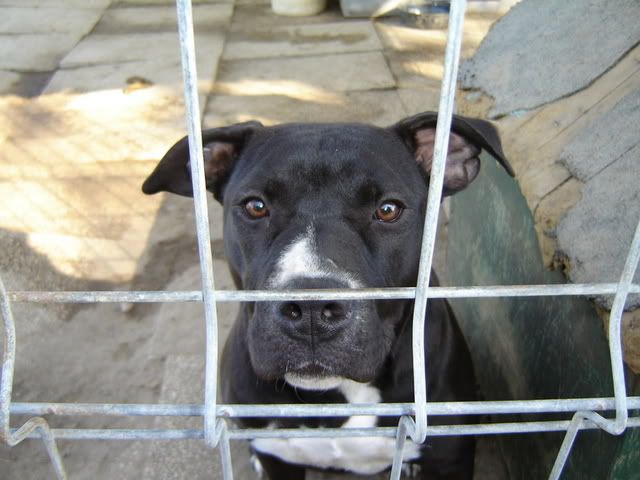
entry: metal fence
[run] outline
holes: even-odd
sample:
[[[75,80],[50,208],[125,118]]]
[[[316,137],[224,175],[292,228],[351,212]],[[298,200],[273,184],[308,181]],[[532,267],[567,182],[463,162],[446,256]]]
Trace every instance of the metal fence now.
[[[556,285],[526,285],[475,287],[430,287],[429,283],[449,133],[451,122],[466,0],[452,0],[444,72],[437,124],[433,167],[430,184],[417,286],[412,288],[331,290],[243,291],[215,291],[208,220],[197,84],[191,0],[176,0],[187,116],[197,233],[202,280],[202,291],[7,292],[0,278],[0,306],[4,327],[4,352],[0,390],[0,439],[12,447],[27,438],[42,438],[57,477],[67,479],[55,439],[156,440],[203,439],[208,446],[220,448],[224,480],[233,479],[229,442],[233,439],[385,436],[397,438],[390,479],[400,479],[403,446],[407,438],[422,444],[427,436],[470,435],[567,431],[549,478],[559,478],[578,432],[585,429],[600,429],[617,436],[628,428],[640,427],[640,417],[629,417],[629,410],[640,409],[640,397],[627,397],[621,344],[621,320],[627,295],[640,292],[640,285],[632,283],[640,255],[640,222],[636,229],[619,283]],[[296,300],[343,300],[347,299],[415,299],[413,330],[414,402],[389,404],[273,405],[216,405],[218,331],[216,309],[217,302],[246,302]],[[121,302],[204,302],[206,330],[206,349],[204,405],[39,403],[11,403],[16,341],[10,302],[67,303]],[[615,295],[609,322],[609,346],[615,396],[608,398],[535,400],[524,401],[427,403],[424,342],[426,303],[429,298],[556,296],[588,296]],[[204,420],[202,429],[51,429],[42,415],[165,416],[201,416]],[[358,429],[236,429],[227,424],[227,419],[243,417],[327,417],[353,415],[399,416],[399,426]],[[543,414],[552,412],[573,413],[572,420],[486,423],[482,424],[429,426],[428,416],[459,414],[464,415]],[[10,414],[33,415],[20,429],[10,426]],[[598,412],[613,411],[616,417],[607,419]]]

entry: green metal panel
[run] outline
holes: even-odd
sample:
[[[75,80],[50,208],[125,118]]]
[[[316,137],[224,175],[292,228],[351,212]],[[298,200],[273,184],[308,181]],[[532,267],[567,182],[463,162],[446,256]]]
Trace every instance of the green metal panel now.
[[[589,301],[580,297],[460,299],[451,303],[470,345],[481,390],[486,400],[569,398],[601,396],[613,396],[608,349],[602,323]],[[470,187],[452,198],[448,237],[448,283],[455,286],[515,284],[556,284],[565,282],[560,273],[547,271],[543,265],[530,211],[515,181],[500,169],[494,160],[485,155],[480,176]],[[613,437],[601,431],[580,432],[563,475],[563,479],[638,479],[639,432],[630,430],[622,437]],[[501,447],[511,479],[540,479],[548,476],[564,434],[553,433],[501,436]],[[570,418],[551,414],[548,419]]]

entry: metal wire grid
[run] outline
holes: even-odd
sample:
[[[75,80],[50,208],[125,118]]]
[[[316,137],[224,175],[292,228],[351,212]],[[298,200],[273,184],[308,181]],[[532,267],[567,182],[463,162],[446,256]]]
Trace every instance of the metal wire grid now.
[[[567,431],[549,478],[559,478],[578,432],[585,429],[602,429],[617,436],[630,427],[640,427],[640,417],[628,417],[628,409],[640,409],[640,397],[626,397],[621,342],[621,318],[628,293],[640,293],[640,285],[632,283],[640,255],[640,222],[635,232],[620,280],[616,283],[560,285],[522,285],[479,287],[429,287],[429,281],[449,133],[451,122],[466,0],[452,0],[444,72],[436,133],[433,169],[430,184],[417,286],[412,288],[335,290],[242,291],[215,291],[210,243],[198,98],[191,0],[177,0],[178,23],[184,81],[197,233],[202,280],[202,291],[109,292],[7,292],[0,278],[0,310],[4,325],[4,352],[0,390],[0,439],[12,447],[26,438],[42,438],[58,479],[67,479],[55,439],[95,439],[116,440],[203,439],[209,447],[220,447],[224,480],[233,479],[229,441],[233,439],[385,436],[397,438],[390,479],[400,479],[403,448],[406,438],[420,444],[429,436],[498,434]],[[415,299],[413,327],[414,377],[415,398],[413,403],[363,405],[217,405],[217,326],[216,303],[228,301],[341,300],[346,299]],[[206,349],[204,405],[42,403],[11,403],[16,340],[10,302],[64,303],[125,302],[203,302],[205,307]],[[483,402],[427,403],[424,342],[427,298],[466,298],[532,296],[586,296],[615,294],[609,322],[609,345],[615,397],[603,398]],[[242,417],[327,417],[353,415],[399,416],[399,427],[356,429],[283,429],[265,430],[228,428],[227,419]],[[162,416],[200,416],[205,420],[201,429],[51,429],[41,415],[60,415]],[[537,414],[553,412],[574,412],[572,420],[428,426],[428,416],[458,414],[464,415]],[[10,414],[34,415],[18,429],[10,426]],[[596,412],[615,410],[615,418],[608,419]]]

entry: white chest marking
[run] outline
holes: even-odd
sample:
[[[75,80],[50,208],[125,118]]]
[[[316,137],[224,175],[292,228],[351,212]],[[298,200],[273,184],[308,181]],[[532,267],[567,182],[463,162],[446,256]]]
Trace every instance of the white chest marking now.
[[[273,288],[278,288],[284,286],[291,280],[297,277],[314,278],[332,278],[345,283],[351,288],[359,288],[363,285],[355,279],[353,275],[339,268],[334,261],[329,258],[322,259],[316,252],[315,243],[315,232],[313,226],[309,225],[304,235],[300,235],[289,245],[283,251],[279,259],[274,273],[269,280],[269,285]]]
[[[344,438],[265,439],[257,439],[252,441],[252,446],[259,452],[272,455],[290,463],[314,466],[321,468],[332,468],[345,470],[361,474],[374,474],[382,471],[391,466],[395,447],[395,438],[371,437]],[[367,384],[360,383],[350,380],[344,380],[338,388],[344,395],[349,403],[380,403],[381,399],[379,390]],[[369,416],[351,416],[341,428],[370,428],[377,426],[377,418]],[[409,461],[418,458],[420,454],[419,446],[407,439],[404,449],[404,460]]]

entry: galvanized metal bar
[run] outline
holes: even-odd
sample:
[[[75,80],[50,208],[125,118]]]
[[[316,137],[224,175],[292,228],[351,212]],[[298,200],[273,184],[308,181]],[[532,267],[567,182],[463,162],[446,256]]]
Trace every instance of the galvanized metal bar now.
[[[222,465],[223,480],[233,480],[233,470],[230,446],[229,441],[228,428],[225,420],[219,418],[218,422],[217,433],[218,440],[217,440],[220,452],[220,456]]]
[[[197,77],[191,0],[177,0],[176,4],[183,78],[183,82],[189,141],[189,149],[198,247],[202,280],[202,291],[205,321],[205,376],[204,399],[205,405],[204,420],[205,442],[210,446],[216,446],[216,418],[215,414],[217,387],[217,318],[213,268],[204,171],[204,162],[197,83]]]
[[[614,393],[616,401],[616,416],[614,421],[606,421],[607,426],[603,428],[610,433],[618,435],[625,431],[628,416],[622,345],[621,323],[625,305],[632,281],[640,259],[640,221],[639,219],[620,278],[618,289],[614,298],[609,319],[609,343],[611,364],[614,387]]]
[[[2,317],[4,332],[4,344],[2,370],[2,375],[0,379],[0,439],[7,443],[10,438],[9,427],[10,429],[10,406],[15,364],[15,356],[16,342],[15,325],[10,304],[2,278],[0,276],[0,313]]]
[[[56,444],[48,424],[44,419],[38,417],[29,419],[18,430],[12,430],[10,426],[10,410],[15,364],[16,339],[15,324],[11,307],[2,278],[0,276],[0,314],[4,328],[4,337],[2,370],[0,381],[0,439],[11,447],[18,444],[31,434],[35,434],[42,439],[55,472],[57,479],[66,480],[67,476]]]
[[[396,441],[391,470],[390,475],[390,480],[400,480],[402,471],[404,447],[406,442],[407,436],[411,436],[411,430],[415,428],[415,421],[410,417],[404,416],[400,418],[396,434]]]
[[[576,412],[573,417],[568,428],[560,448],[548,480],[558,480],[563,470],[578,432],[583,425],[585,417],[584,416],[584,412]]]
[[[60,480],[67,480],[67,476],[53,433],[46,420],[40,417],[34,417],[25,422],[21,428],[12,431],[10,436],[7,441],[7,444],[12,447],[20,443],[32,433],[38,438],[42,439],[43,442],[56,476]]]
[[[456,414],[465,415],[491,415],[514,414],[565,413],[579,411],[609,411],[615,409],[615,398],[594,398],[505,401],[453,402],[427,402],[428,415],[439,416]],[[271,417],[340,417],[356,415],[395,416],[400,417],[414,414],[414,403],[385,403],[381,404],[321,404],[217,405],[217,416],[222,418]],[[204,405],[184,404],[99,404],[65,403],[34,403],[16,402],[11,404],[11,414],[20,415],[37,415],[80,416],[98,415],[109,416],[203,416]],[[640,409],[640,397],[634,396],[627,399],[629,410]]]
[[[203,302],[202,291],[18,291],[12,291],[7,293],[11,302],[52,303],[113,303],[118,302],[141,303],[191,302]],[[215,290],[216,302],[240,302],[338,300],[407,299],[414,299],[416,289],[412,287],[397,288],[343,289],[318,289],[273,291],[267,290]],[[427,298],[481,298],[514,297],[579,296],[594,296],[615,295],[618,286],[617,282],[596,284],[524,285],[489,286],[469,287],[426,287]],[[629,293],[640,293],[640,285],[632,284],[629,288]]]
[[[453,112],[457,74],[462,38],[462,30],[466,0],[453,0],[451,4],[444,64],[444,70],[436,129],[434,150],[423,232],[414,309],[412,335],[414,380],[415,426],[412,437],[415,443],[424,443],[427,433],[427,415],[426,366],[425,345],[427,305],[427,289],[429,285],[438,219],[443,186],[446,158]]]
[[[51,429],[54,439],[76,440],[179,440],[204,438],[204,433],[202,429]],[[378,427],[376,428],[350,429],[339,428],[297,429],[229,429],[228,435],[230,440],[246,440],[262,438],[335,438],[358,437],[397,437],[397,427]],[[571,420],[522,422],[466,425],[450,425],[428,426],[428,436],[519,434],[567,431],[571,424]],[[628,428],[640,428],[640,417],[630,417],[628,421]],[[600,428],[591,422],[586,422],[580,429],[595,429]],[[30,433],[26,438],[40,438],[34,433]]]

